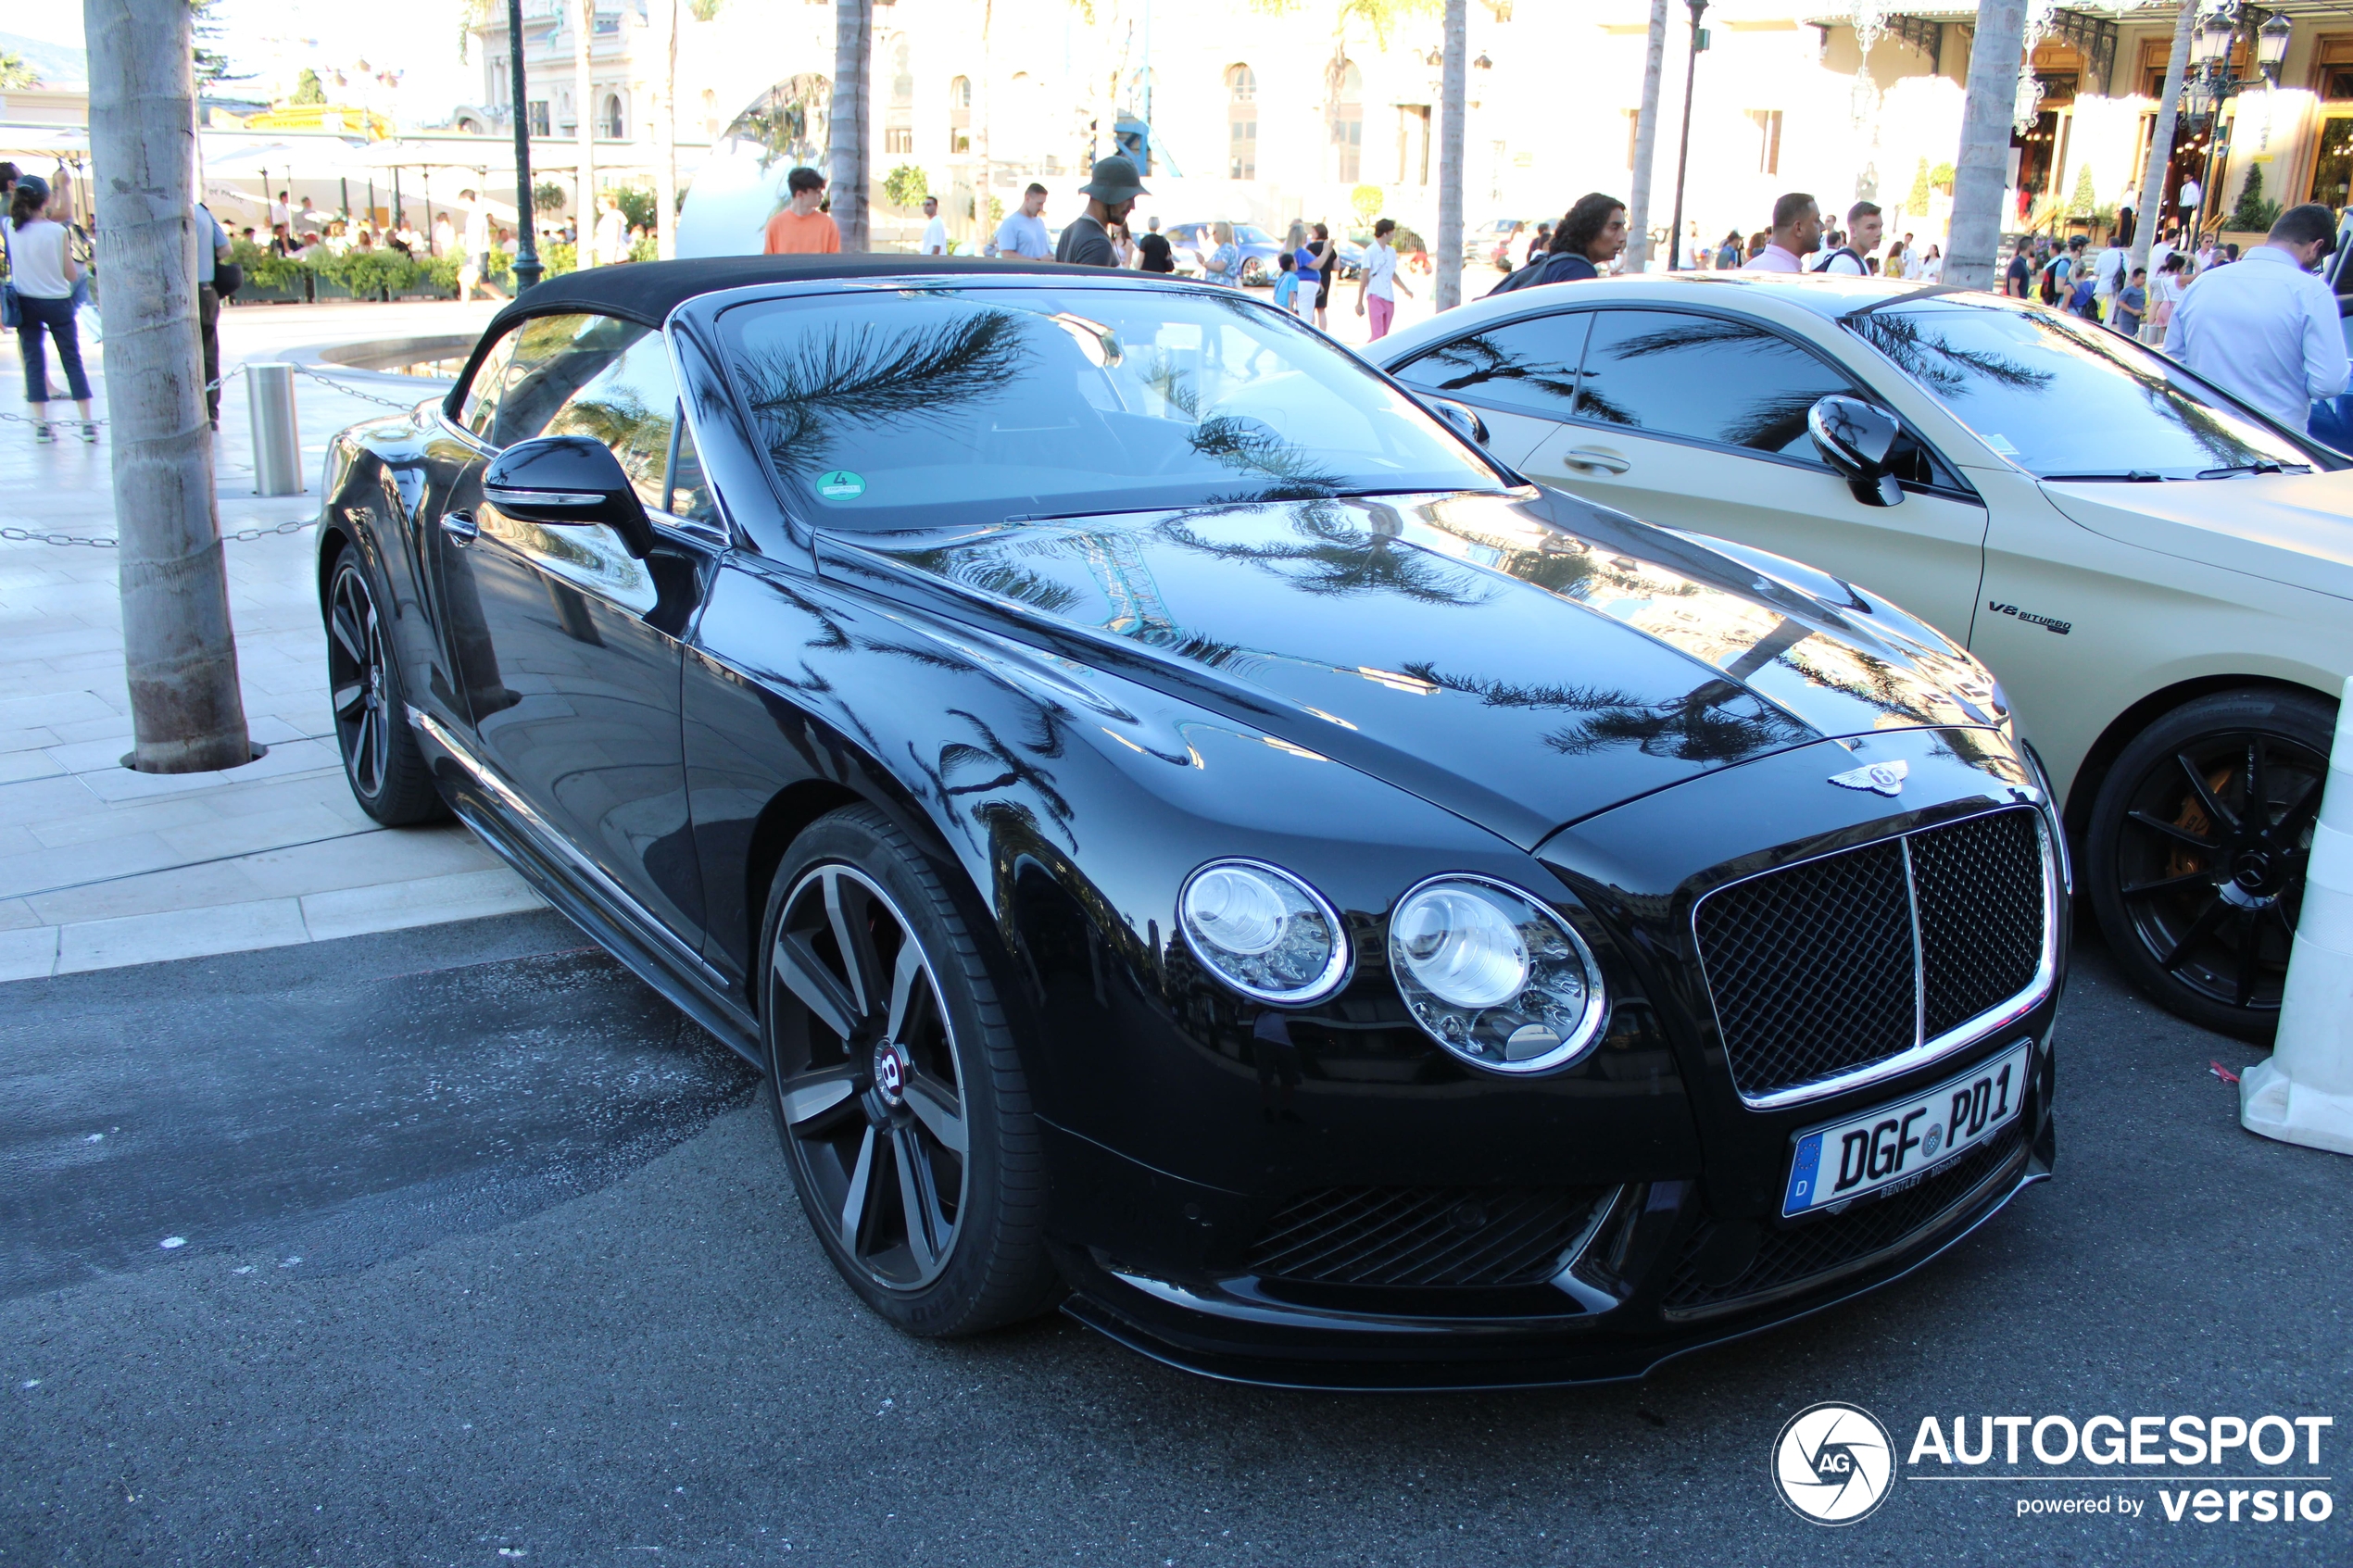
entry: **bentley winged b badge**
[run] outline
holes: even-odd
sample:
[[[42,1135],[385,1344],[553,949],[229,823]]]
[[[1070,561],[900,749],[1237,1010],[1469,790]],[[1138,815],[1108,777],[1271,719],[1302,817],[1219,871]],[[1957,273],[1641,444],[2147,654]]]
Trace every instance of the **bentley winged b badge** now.
[[[1904,759],[1870,764],[1831,776],[1829,782],[1836,785],[1859,790],[1871,790],[1891,797],[1898,796],[1908,772],[1908,763]]]

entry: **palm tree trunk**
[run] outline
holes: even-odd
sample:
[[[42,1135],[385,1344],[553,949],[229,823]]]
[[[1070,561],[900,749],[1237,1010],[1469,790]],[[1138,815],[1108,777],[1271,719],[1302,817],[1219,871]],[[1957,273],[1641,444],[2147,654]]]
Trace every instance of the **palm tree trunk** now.
[[[675,139],[676,124],[675,106],[678,0],[654,0],[653,10],[662,30],[660,99],[654,122],[658,142],[655,162],[657,223],[655,232],[657,258],[669,259],[675,257],[675,220],[677,207]]]
[[[1624,270],[1632,274],[1645,271],[1650,254],[1649,207],[1669,0],[1653,0],[1648,32],[1642,94],[1638,115],[1631,188],[1629,194],[1628,247]]]
[[[1996,257],[2004,225],[2003,200],[2007,182],[2007,162],[2022,53],[2026,0],[1981,0],[1972,47],[1961,144],[1957,164],[1949,247],[1944,275],[1945,283],[1981,289],[1994,286]]]
[[[1462,301],[1463,199],[1466,57],[1466,0],[1445,0],[1441,84],[1440,171],[1436,270],[1433,292],[1434,308],[1441,311],[1458,306]]]
[[[594,145],[595,118],[591,57],[596,0],[579,0],[575,39],[575,108],[577,137],[577,172],[575,266],[583,270],[595,265],[594,231],[598,220]]]
[[[862,253],[869,249],[868,200],[869,167],[868,150],[872,19],[873,0],[836,0],[836,65],[829,117],[831,208],[845,253]]]
[[[187,0],[88,0],[85,9],[98,260],[106,280],[102,307],[126,677],[134,730],[132,766],[145,772],[195,772],[243,766],[253,759],[242,701],[217,508],[212,438],[208,429],[195,271],[195,144],[192,19]]]
[[[2166,76],[2150,145],[2137,190],[2139,206],[2129,269],[2146,267],[2163,203],[2181,96],[2186,71],[2191,35],[2198,9],[2198,0],[2182,0],[2171,49]]]

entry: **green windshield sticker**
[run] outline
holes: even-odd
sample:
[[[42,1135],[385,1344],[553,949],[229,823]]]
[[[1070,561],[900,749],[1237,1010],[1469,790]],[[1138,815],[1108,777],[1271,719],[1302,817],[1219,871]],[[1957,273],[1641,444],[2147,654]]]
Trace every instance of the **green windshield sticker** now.
[[[821,497],[830,501],[843,501],[854,499],[862,495],[866,486],[862,475],[846,470],[831,470],[819,475],[815,482],[815,491]]]

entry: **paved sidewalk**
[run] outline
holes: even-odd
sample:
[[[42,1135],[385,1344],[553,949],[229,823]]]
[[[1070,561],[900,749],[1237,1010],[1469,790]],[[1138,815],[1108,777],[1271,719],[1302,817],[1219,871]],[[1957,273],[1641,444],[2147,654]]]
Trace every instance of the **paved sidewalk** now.
[[[120,767],[132,735],[122,671],[114,551],[0,540],[0,981],[291,944],[536,908],[537,897],[460,826],[384,831],[359,812],[341,772],[323,684],[324,641],[312,582],[312,534],[308,528],[226,546],[245,703],[253,738],[268,754],[249,766],[214,774],[154,777]],[[386,409],[359,393],[410,405],[444,384],[389,375],[351,375],[346,389],[297,380],[307,495],[255,497],[246,395],[241,379],[225,386],[217,470],[223,533],[314,517],[324,445],[343,426]],[[88,539],[115,534],[108,440],[37,446],[24,423],[0,421],[0,524]],[[489,306],[423,305],[233,307],[222,315],[223,366],[278,357],[317,363],[305,350],[339,342],[472,332],[490,316]],[[9,355],[5,408],[19,413],[19,370]],[[90,358],[103,408],[103,345]]]

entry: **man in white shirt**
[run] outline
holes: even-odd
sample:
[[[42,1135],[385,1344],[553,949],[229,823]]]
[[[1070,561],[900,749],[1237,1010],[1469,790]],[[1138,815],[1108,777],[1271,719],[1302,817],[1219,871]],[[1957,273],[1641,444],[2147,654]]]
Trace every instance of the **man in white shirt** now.
[[[928,256],[943,256],[949,253],[946,224],[939,215],[937,197],[926,194],[922,203],[923,210],[927,220],[918,253]]]
[[[283,190],[278,193],[274,201],[270,204],[270,222],[273,232],[279,225],[292,225],[292,211],[288,200],[288,193]]]
[[[1052,253],[1052,245],[1041,215],[1049,193],[1042,184],[1032,182],[1027,188],[1019,208],[1002,220],[995,237],[995,252],[1002,256],[1017,256],[1036,259],[1049,259]]]
[[[2174,308],[2163,349],[2204,377],[2298,433],[2308,430],[2310,402],[2338,395],[2348,384],[2348,362],[2333,293],[2309,269],[2334,248],[2335,223],[2331,207],[2311,202],[2290,208],[2272,226],[2264,244],[2249,250],[2239,264],[2201,272]]]
[[[1808,256],[1819,245],[1822,225],[1816,199],[1807,194],[1792,192],[1778,198],[1773,208],[1771,238],[1764,250],[1746,263],[1742,270],[1796,274],[1806,270],[1801,257]]]
[[[461,251],[462,259],[458,277],[461,303],[470,303],[475,290],[481,289],[487,298],[493,293],[486,280],[492,242],[488,209],[473,190],[461,190],[460,199],[467,212]]]
[[[1858,201],[1849,207],[1847,215],[1848,236],[1844,243],[1810,270],[1834,275],[1868,275],[1869,269],[1863,258],[1877,249],[1883,235],[1884,216],[1880,207],[1869,201]]]
[[[1414,291],[1396,276],[1398,255],[1388,240],[1397,226],[1394,220],[1383,218],[1376,221],[1372,243],[1365,248],[1359,269],[1359,295],[1355,314],[1369,318],[1369,341],[1378,341],[1386,336],[1393,321],[1395,291],[1403,288],[1410,298]]]

